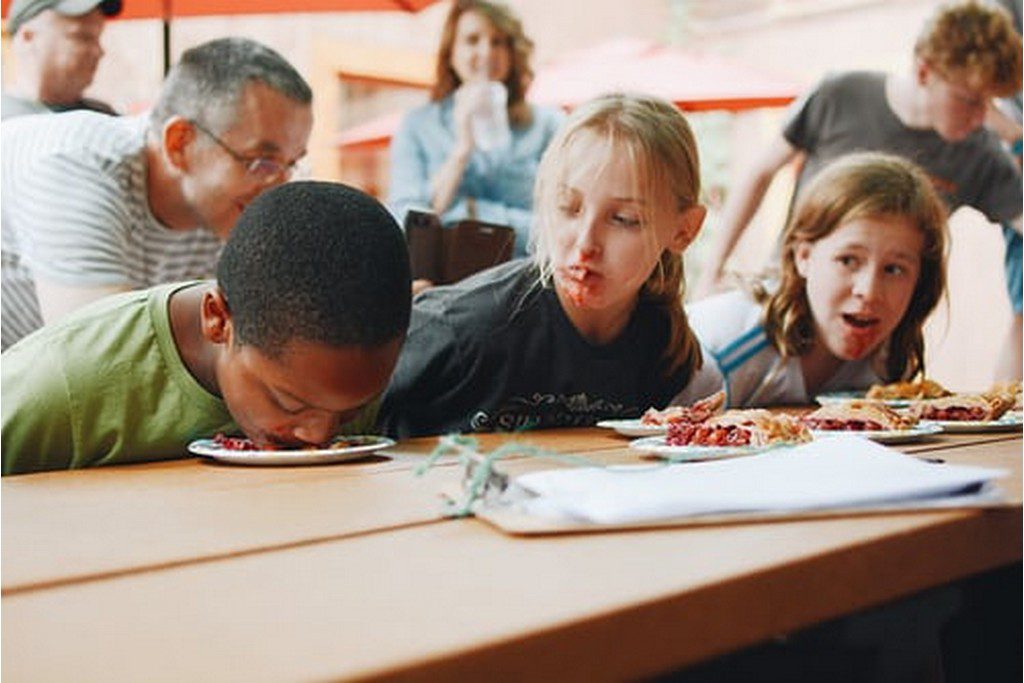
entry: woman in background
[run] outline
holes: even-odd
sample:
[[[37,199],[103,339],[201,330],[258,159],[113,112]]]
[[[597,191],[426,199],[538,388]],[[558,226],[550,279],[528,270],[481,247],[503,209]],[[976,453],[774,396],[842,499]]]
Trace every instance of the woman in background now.
[[[392,141],[389,205],[401,224],[410,208],[437,213],[445,224],[468,219],[510,226],[516,231],[514,256],[525,256],[532,216],[532,192],[535,173],[541,156],[562,120],[562,112],[526,103],[525,94],[533,75],[529,62],[534,44],[524,33],[520,20],[503,4],[481,0],[456,0],[445,22],[437,62],[437,75],[429,103],[409,112]],[[497,128],[488,129],[473,120],[491,111]]]

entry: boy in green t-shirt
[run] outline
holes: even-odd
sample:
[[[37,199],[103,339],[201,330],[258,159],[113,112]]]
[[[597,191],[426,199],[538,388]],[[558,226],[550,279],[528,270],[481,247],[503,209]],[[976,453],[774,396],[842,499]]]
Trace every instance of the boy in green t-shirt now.
[[[106,298],[28,336],[1,355],[3,475],[185,457],[190,440],[240,429],[260,447],[285,447],[325,443],[338,433],[364,433],[375,428],[378,395],[386,386],[404,341],[410,313],[410,267],[402,233],[386,209],[371,197],[341,184],[296,181],[263,193],[247,207],[223,249],[215,282],[180,283]]]

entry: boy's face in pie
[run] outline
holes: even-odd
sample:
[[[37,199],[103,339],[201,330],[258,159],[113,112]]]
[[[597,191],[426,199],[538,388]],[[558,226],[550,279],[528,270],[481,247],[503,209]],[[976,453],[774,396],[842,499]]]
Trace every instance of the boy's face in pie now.
[[[395,366],[403,340],[398,338],[378,347],[336,346],[296,339],[288,343],[277,356],[271,356],[252,346],[228,341],[216,365],[216,376],[222,396],[237,424],[259,447],[287,448],[322,444],[332,439],[340,425],[352,419],[384,390]]]

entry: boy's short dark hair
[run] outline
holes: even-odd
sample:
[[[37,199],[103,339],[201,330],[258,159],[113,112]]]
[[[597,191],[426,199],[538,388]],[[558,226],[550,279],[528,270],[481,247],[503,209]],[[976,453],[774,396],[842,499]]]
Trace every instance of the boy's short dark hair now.
[[[411,306],[411,280],[408,253],[401,230],[389,212],[379,202],[363,192],[338,183],[307,181],[287,183],[261,194],[244,211],[223,249],[217,272],[219,286],[227,302],[238,342],[254,346],[273,357],[291,340],[296,339],[336,346],[377,347],[404,334],[408,326]]]

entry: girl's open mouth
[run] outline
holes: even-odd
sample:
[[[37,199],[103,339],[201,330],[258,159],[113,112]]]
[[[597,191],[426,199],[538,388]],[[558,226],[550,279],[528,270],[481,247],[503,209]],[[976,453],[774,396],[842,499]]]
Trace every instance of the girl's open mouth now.
[[[873,317],[850,314],[842,314],[843,320],[849,325],[857,329],[864,330],[870,329],[879,323],[879,319]]]

